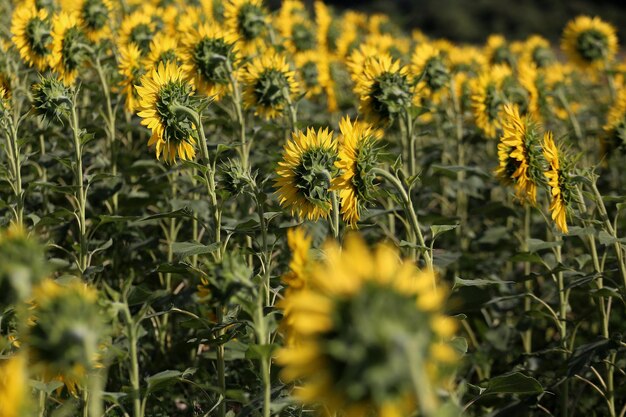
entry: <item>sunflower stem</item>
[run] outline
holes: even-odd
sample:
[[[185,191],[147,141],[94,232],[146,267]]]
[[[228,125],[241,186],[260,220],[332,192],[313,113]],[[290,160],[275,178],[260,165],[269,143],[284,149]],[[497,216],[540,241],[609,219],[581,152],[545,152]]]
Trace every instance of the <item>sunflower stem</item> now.
[[[249,163],[249,150],[246,138],[246,131],[245,118],[242,109],[241,93],[238,81],[234,75],[232,65],[228,57],[225,61],[229,78],[233,92],[233,101],[237,120],[239,127],[240,150],[242,166],[246,170]]]
[[[524,213],[522,241],[522,252],[528,252],[529,249],[528,242],[530,238],[531,216],[531,207],[529,204],[525,204],[524,209],[525,209]],[[529,355],[532,351],[532,328],[529,328],[522,333],[522,339],[525,353]],[[526,261],[524,263],[524,273],[525,279],[524,283],[525,289],[528,294],[532,294],[532,283],[529,279],[530,271],[530,262]],[[524,311],[527,316],[530,311],[532,306],[532,302],[531,298],[525,296],[524,303]]]
[[[378,175],[384,178],[392,184],[400,196],[406,211],[408,213],[410,222],[414,232],[419,242],[413,242],[414,244],[419,243],[424,250],[424,255],[428,269],[433,270],[433,264],[432,255],[426,245],[415,210],[408,194],[404,187],[398,178],[385,170],[378,168],[373,168],[372,172],[376,175]]]
[[[334,238],[338,240],[340,227],[339,224],[339,205],[336,191],[331,191],[332,211],[332,219],[331,223],[333,231]]]
[[[18,142],[18,127],[15,121],[11,119],[7,119],[8,127],[5,129],[7,145],[6,149],[13,181],[10,185],[14,192],[16,200],[16,207],[14,212],[15,222],[21,229],[23,225],[24,207],[24,203],[21,172],[21,165],[20,148]]]
[[[73,142],[75,155],[75,178],[77,189],[76,197],[78,206],[79,238],[79,260],[78,265],[81,275],[84,273],[88,266],[88,258],[86,236],[86,190],[84,186],[83,173],[83,163],[82,159],[83,153],[83,147],[81,142],[78,118],[75,100],[72,100],[71,106],[71,117],[70,124],[73,135]]]

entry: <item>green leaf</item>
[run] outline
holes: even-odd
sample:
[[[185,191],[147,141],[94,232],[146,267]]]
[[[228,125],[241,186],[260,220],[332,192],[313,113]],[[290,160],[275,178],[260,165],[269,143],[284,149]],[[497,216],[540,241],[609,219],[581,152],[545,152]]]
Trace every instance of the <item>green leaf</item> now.
[[[489,380],[483,395],[496,394],[541,394],[544,390],[540,383],[535,379],[518,372],[513,372],[492,378]]]
[[[467,340],[463,337],[454,337],[450,343],[453,348],[458,352],[462,354],[466,354],[468,350],[468,344]]]
[[[453,288],[464,287],[470,287],[474,286],[478,287],[482,287],[490,285],[511,284],[515,283],[512,281],[491,280],[487,279],[473,279],[467,280],[457,277],[455,277]]]
[[[29,380],[29,384],[36,389],[44,392],[50,395],[56,390],[60,388],[64,385],[61,381],[54,380],[48,383],[45,383],[41,381],[33,380]]]
[[[460,224],[456,224],[452,225],[431,225],[430,228],[433,240],[438,236],[448,231],[450,231],[456,229],[459,225]]]
[[[145,378],[148,385],[147,392],[152,392],[158,389],[162,389],[168,386],[175,384],[183,374],[182,372],[175,370],[166,370]]]
[[[205,245],[198,242],[173,242],[172,247],[173,253],[182,259],[190,256],[210,253],[215,251],[219,249],[220,245],[217,243],[213,243],[209,245]]]
[[[540,239],[534,239],[532,238],[527,240],[528,247],[530,252],[535,252],[546,249],[557,247],[562,245],[562,242],[552,241],[553,242],[544,241]]]

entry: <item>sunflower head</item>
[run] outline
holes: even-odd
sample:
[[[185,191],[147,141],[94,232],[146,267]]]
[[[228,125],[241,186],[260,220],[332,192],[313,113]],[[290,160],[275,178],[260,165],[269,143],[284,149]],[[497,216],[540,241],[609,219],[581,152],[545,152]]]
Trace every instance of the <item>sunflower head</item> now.
[[[203,24],[198,29],[190,31],[184,43],[183,50],[183,58],[185,63],[183,69],[188,78],[192,80],[198,91],[209,96],[221,97],[228,89],[229,73],[236,59],[236,38],[216,25]]]
[[[34,66],[40,71],[44,71],[48,66],[48,56],[50,52],[49,48],[52,42],[52,25],[49,18],[48,12],[44,9],[37,9],[34,4],[23,3],[15,9],[12,17],[11,26],[12,40],[24,61],[30,66]]]
[[[85,47],[88,41],[83,30],[83,24],[78,14],[65,12],[62,12],[53,18],[53,35],[52,50],[49,60],[50,67],[58,74],[61,81],[68,85],[73,84],[77,77],[79,69],[88,58],[88,53]]]
[[[339,151],[336,166],[340,171],[340,175],[333,180],[333,190],[338,191],[341,201],[341,211],[343,215],[343,219],[353,227],[355,226],[367,204],[372,203],[376,187],[376,175],[371,170],[378,165],[380,152],[379,140],[372,126],[366,123],[357,121],[352,122],[346,116],[339,124],[341,135],[339,139]]]
[[[408,79],[406,68],[400,66],[399,61],[393,61],[389,55],[382,55],[366,60],[363,72],[358,78],[355,89],[360,98],[359,110],[365,117],[369,121],[376,124],[386,124],[391,122],[403,112],[410,108],[413,98],[412,88]]]
[[[400,261],[397,251],[383,244],[371,252],[361,239],[353,235],[348,237],[343,248],[329,243],[324,249],[326,258],[310,267],[310,280],[303,289],[287,293],[282,305],[286,313],[287,329],[297,341],[278,351],[277,361],[283,368],[281,375],[286,381],[301,381],[302,386],[295,392],[304,403],[327,406],[329,413],[341,412],[347,415],[378,415],[403,416],[412,415],[421,402],[437,405],[436,391],[443,386],[442,382],[458,359],[456,351],[445,342],[455,333],[455,322],[440,313],[445,295],[442,289],[435,290],[433,272],[419,272],[412,263]],[[415,384],[419,384],[420,399],[414,396]]]
[[[182,61],[177,39],[167,35],[164,33],[157,33],[151,41],[150,49],[146,59],[148,69],[156,68],[160,64],[172,63],[176,65],[181,65]]]
[[[504,87],[505,81],[512,77],[512,72],[508,66],[498,65],[484,71],[476,78],[472,80],[471,91],[471,105],[477,127],[489,138],[495,138],[498,132],[501,128],[501,117],[502,107],[508,100],[504,91]]]
[[[569,172],[571,163],[564,151],[559,149],[554,140],[551,132],[545,132],[543,140],[543,154],[547,163],[547,167],[545,175],[550,192],[551,199],[549,208],[553,219],[558,229],[563,233],[568,234],[567,217],[567,213],[575,199],[575,187],[569,175]]]
[[[495,65],[506,65],[513,68],[514,62],[514,55],[506,39],[501,35],[493,34],[487,39],[487,43],[485,47],[485,54],[490,64]]]
[[[62,285],[53,280],[47,279],[34,289],[33,298],[32,320],[35,324],[31,326],[27,337],[29,349],[35,363],[35,367],[41,370],[47,380],[59,379],[64,381],[70,392],[76,395],[76,385],[80,383],[87,373],[95,367],[98,354],[98,345],[105,331],[100,309],[97,305],[97,291],[78,280]]]
[[[605,135],[603,139],[604,154],[616,149],[623,151],[626,151],[626,87],[622,86],[618,89],[617,96],[609,110],[607,116],[607,120],[603,128]]]
[[[282,161],[278,164],[276,185],[280,203],[302,218],[307,218],[314,221],[329,214],[331,206],[331,186],[333,175],[336,170],[334,165],[337,157],[337,146],[332,133],[327,129],[319,129],[317,132],[309,128],[305,133],[301,131],[292,133],[292,138],[285,146]]]
[[[424,83],[431,91],[435,92],[448,85],[450,78],[450,73],[444,61],[444,57],[439,50],[429,43],[422,43],[416,48],[411,60],[412,68],[411,68],[413,77],[418,81]]]
[[[5,117],[7,117],[11,109],[10,93],[8,91],[4,86],[0,86],[0,121],[4,120]]]
[[[536,204],[536,197],[537,187],[545,184],[545,162],[541,147],[541,139],[538,126],[529,115],[521,117],[518,107],[507,103],[504,107],[503,134],[498,145],[499,166],[495,172],[505,185],[514,185],[517,197],[523,202],[527,202],[533,205]]]
[[[267,12],[263,6],[262,0],[227,0],[224,11],[225,20],[225,24],[228,30],[237,38],[240,48],[244,54],[254,53],[262,43],[267,30]]]
[[[141,123],[153,131],[148,146],[155,146],[157,159],[163,156],[166,162],[172,163],[176,161],[176,157],[186,161],[194,158],[195,152],[194,146],[196,141],[195,121],[185,109],[191,109],[193,105],[193,87],[186,81],[181,69],[169,61],[167,64],[160,63],[158,67],[141,78],[141,85],[136,86],[139,102],[139,109],[138,114],[142,119]]]
[[[136,45],[142,53],[143,56],[149,52],[152,39],[156,31],[156,25],[151,16],[144,10],[138,10],[125,17],[120,26],[119,38],[119,44],[122,46],[132,43]]]
[[[49,271],[46,261],[44,249],[37,241],[27,236],[26,232],[20,227],[13,225],[0,233],[0,311],[25,300],[30,296],[32,287],[42,280]]]
[[[245,83],[244,100],[245,107],[255,107],[255,113],[263,116],[267,119],[272,119],[280,115],[288,104],[294,100],[299,90],[299,86],[295,78],[295,72],[291,69],[284,56],[270,52],[256,58],[247,65],[243,74],[243,79]]]
[[[110,37],[111,33],[109,23],[113,16],[113,3],[109,0],[62,0],[62,5],[64,10],[77,13],[80,16],[86,36],[93,42],[97,42]]]
[[[235,197],[250,189],[251,185],[255,184],[255,176],[248,170],[243,167],[239,159],[229,159],[222,164],[218,174],[218,181],[220,188],[227,192],[230,195]]]
[[[533,35],[526,40],[523,51],[525,60],[533,62],[538,68],[545,68],[556,62],[556,58],[549,41],[542,37],[537,35]]]
[[[147,73],[143,61],[140,49],[133,43],[121,47],[119,51],[119,62],[118,71],[121,76],[120,86],[126,98],[125,105],[126,111],[130,113],[134,112],[138,108],[139,102],[139,97],[135,88],[135,85],[140,83],[141,77]]]
[[[63,123],[70,113],[74,97],[71,88],[67,86],[58,79],[54,77],[49,76],[47,77],[41,77],[38,83],[33,85],[32,90],[33,102],[33,106],[35,110],[43,119],[49,123],[54,122]]]
[[[568,57],[577,65],[583,68],[595,67],[602,66],[613,59],[618,49],[618,41],[615,28],[610,24],[601,20],[599,17],[579,16],[568,23],[563,33],[561,43],[561,47]]]

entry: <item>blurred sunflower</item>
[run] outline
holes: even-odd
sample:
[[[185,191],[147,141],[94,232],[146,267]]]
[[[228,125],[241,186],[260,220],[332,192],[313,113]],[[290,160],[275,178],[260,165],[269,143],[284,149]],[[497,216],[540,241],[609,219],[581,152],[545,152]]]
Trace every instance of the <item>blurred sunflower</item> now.
[[[289,228],[287,234],[287,240],[291,255],[291,259],[289,263],[289,271],[282,276],[281,280],[287,287],[286,292],[299,291],[305,288],[310,275],[310,268],[312,261],[310,254],[312,239],[303,227]]]
[[[488,61],[492,65],[506,65],[513,68],[515,62],[514,55],[506,39],[502,35],[494,34],[488,37],[484,50],[485,55]]]
[[[166,162],[174,163],[177,157],[183,160],[192,160],[195,155],[195,124],[188,114],[176,111],[175,106],[189,107],[192,103],[193,88],[186,80],[181,69],[172,63],[161,64],[141,78],[141,85],[136,86],[139,102],[138,114],[142,119],[141,123],[153,131],[147,146],[155,146],[157,160],[163,155]]]
[[[248,108],[255,107],[255,114],[263,116],[267,119],[272,119],[283,113],[284,107],[294,100],[299,91],[299,85],[295,78],[295,72],[291,69],[284,55],[268,52],[263,55],[252,60],[244,69],[242,77],[245,84],[244,97],[244,105]]]
[[[436,101],[437,97],[435,95],[448,85],[450,80],[450,73],[446,61],[442,52],[430,43],[422,43],[416,47],[411,59],[411,67],[410,65],[411,75],[417,84],[417,90],[420,96],[426,96]]]
[[[215,24],[204,24],[195,29],[191,29],[183,42],[182,54],[184,62],[182,69],[188,78],[192,80],[198,92],[217,99],[221,98],[228,90],[229,76],[229,66],[227,62],[229,60],[232,71],[237,58],[237,43],[235,37]]]
[[[317,38],[316,41],[320,49],[328,51],[329,47],[328,37],[330,28],[333,20],[331,13],[328,7],[320,0],[315,0],[314,5],[315,19],[316,29],[315,34]]]
[[[276,185],[280,204],[291,209],[292,214],[296,214],[300,217],[315,221],[322,217],[327,218],[331,208],[331,186],[337,155],[337,145],[332,133],[327,129],[315,131],[309,128],[306,133],[299,131],[292,133],[292,139],[285,144],[282,161],[278,163]]]
[[[333,242],[325,247],[326,260],[312,268],[309,285],[302,290],[288,294],[283,301],[283,307],[288,312],[289,327],[298,341],[279,350],[275,361],[283,366],[281,377],[288,381],[298,381],[302,384],[293,393],[304,403],[319,406],[321,415],[339,413],[346,416],[372,416],[391,417],[412,415],[418,407],[429,416],[437,415],[438,400],[436,391],[445,385],[442,380],[458,360],[458,354],[451,346],[442,341],[450,338],[456,330],[455,322],[440,313],[445,297],[444,291],[433,287],[433,272],[419,272],[411,262],[400,261],[396,250],[382,244],[372,253],[358,236],[352,235],[347,238],[343,249]]]
[[[307,97],[313,97],[322,94],[325,88],[332,84],[330,73],[330,65],[328,56],[322,52],[305,51],[294,56],[295,66],[298,70],[299,77],[302,81],[303,89]]]
[[[67,85],[73,85],[77,77],[79,69],[88,59],[88,53],[85,47],[88,41],[83,30],[83,23],[78,14],[74,13],[61,12],[53,18],[52,46],[52,50],[49,56],[49,65],[58,75],[60,80]]]
[[[34,289],[33,296],[32,320],[34,324],[30,327],[27,339],[30,356],[33,360],[33,369],[42,373],[46,381],[55,380],[63,382],[71,394],[76,395],[78,386],[80,386],[88,373],[98,366],[98,347],[105,331],[101,313],[97,305],[97,291],[78,280],[62,285],[53,280],[47,279]]]
[[[495,138],[499,129],[501,129],[501,115],[502,107],[507,101],[506,97],[503,91],[504,80],[512,75],[510,68],[503,65],[496,65],[489,69],[484,70],[478,77],[472,80],[471,91],[471,105],[475,120],[476,125],[488,138]]]
[[[357,121],[351,122],[349,117],[344,117],[339,124],[341,135],[339,139],[340,144],[336,166],[340,171],[340,175],[333,179],[331,190],[338,191],[341,202],[341,211],[345,222],[355,227],[367,203],[372,203],[376,176],[371,169],[377,166],[380,148],[376,134],[371,125]]]
[[[518,63],[517,74],[519,83],[525,91],[526,95],[525,103],[527,111],[535,120],[540,121],[542,120],[540,109],[539,96],[539,91],[537,86],[538,78],[538,73],[537,66],[532,61],[520,60]]]
[[[24,355],[20,354],[9,358],[0,360],[0,417],[20,417],[24,415],[22,409],[26,402],[27,397],[26,388],[28,385],[28,379],[26,369],[26,361]]]
[[[140,79],[146,72],[140,49],[133,43],[122,46],[119,50],[119,58],[118,71],[122,78],[120,84],[122,91],[126,98],[125,103],[125,110],[132,114],[139,106],[139,97],[135,88],[135,85],[140,83]]]
[[[282,4],[275,21],[275,25],[284,39],[286,48],[292,53],[297,53],[315,50],[317,46],[317,39],[315,31],[316,29],[313,22],[310,17],[306,8],[300,0],[285,0]]]
[[[599,17],[579,16],[568,23],[563,32],[561,43],[561,47],[569,59],[581,68],[601,67],[611,61],[614,57],[618,48],[618,41],[615,28],[607,22],[602,21]]]
[[[133,43],[137,46],[143,55],[147,54],[149,52],[151,43],[156,31],[156,26],[150,15],[143,10],[138,10],[126,16],[121,23],[120,29],[118,34],[119,38],[118,43],[120,47]]]
[[[391,122],[403,112],[407,111],[411,105],[413,98],[412,88],[409,82],[407,68],[400,65],[399,61],[393,61],[389,55],[373,57],[365,62],[363,73],[359,76],[354,90],[360,99],[359,112],[364,115],[367,121],[376,124],[387,124]]]
[[[264,8],[262,0],[227,0],[224,11],[225,27],[236,37],[239,49],[244,56],[252,55],[258,52],[262,48],[267,31],[268,17],[266,9]]]
[[[498,146],[499,166],[496,170],[497,175],[505,185],[513,184],[517,196],[521,201],[536,205],[537,186],[544,184],[544,162],[537,124],[528,116],[521,117],[518,107],[507,103],[503,110],[503,133]]]
[[[551,196],[550,208],[551,216],[558,228],[563,233],[568,233],[567,218],[567,209],[572,198],[571,185],[563,169],[562,156],[555,143],[553,137],[552,132],[545,132],[543,142],[543,154],[548,164],[548,168],[545,173]]]
[[[12,40],[20,54],[21,58],[30,66],[34,66],[41,72],[45,71],[48,66],[48,58],[52,41],[52,26],[48,16],[48,12],[44,9],[37,9],[34,4],[23,3],[16,8],[11,19],[11,28]]]
[[[160,63],[165,64],[172,63],[178,66],[182,65],[182,61],[181,50],[178,44],[177,38],[169,36],[164,33],[157,33],[152,40],[150,44],[150,48],[145,60],[146,64],[147,70],[157,68]]]
[[[114,3],[110,0],[62,0],[61,5],[64,11],[71,13],[77,13],[83,25],[83,29],[85,34],[89,40],[96,43],[104,39],[110,38],[111,34],[111,30],[110,23],[113,19]]]
[[[538,35],[531,36],[525,41],[522,53],[522,59],[528,62],[532,62],[539,68],[544,68],[556,62],[556,56],[548,40]]]

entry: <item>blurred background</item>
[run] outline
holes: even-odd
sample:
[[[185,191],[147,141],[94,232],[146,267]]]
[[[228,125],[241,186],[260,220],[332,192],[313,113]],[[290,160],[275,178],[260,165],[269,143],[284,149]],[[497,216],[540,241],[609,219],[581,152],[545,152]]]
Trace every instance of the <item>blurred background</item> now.
[[[500,33],[511,39],[522,39],[533,33],[538,33],[553,41],[558,40],[562,30],[568,20],[580,14],[596,15],[613,24],[617,29],[622,45],[626,37],[626,0],[325,0],[327,4],[332,5],[339,10],[350,8],[370,13],[381,12],[388,14],[407,29],[418,28],[429,36],[442,37],[455,41],[482,43],[490,33]],[[273,0],[270,4],[280,4],[279,0]]]

